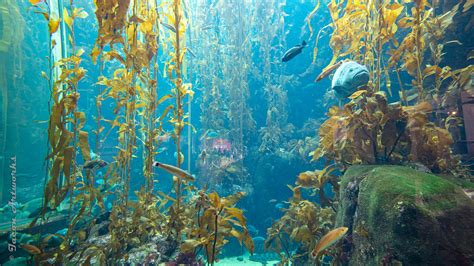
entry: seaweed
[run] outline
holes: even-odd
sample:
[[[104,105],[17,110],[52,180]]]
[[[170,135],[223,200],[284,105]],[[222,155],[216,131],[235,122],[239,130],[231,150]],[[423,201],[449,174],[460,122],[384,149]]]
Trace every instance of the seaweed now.
[[[194,204],[193,211],[195,222],[192,223],[193,226],[188,226],[184,231],[187,237],[181,245],[181,252],[188,252],[192,251],[197,254],[203,248],[208,263],[213,264],[218,260],[218,255],[224,245],[228,242],[227,238],[234,237],[242,244],[243,243],[250,252],[253,253],[253,242],[246,226],[246,220],[241,209],[235,208],[235,204],[246,194],[241,192],[222,198],[215,192],[208,194],[201,190],[192,201]]]
[[[286,45],[284,38],[280,38],[286,34],[284,13],[282,9],[284,5],[277,3],[277,1],[271,1],[269,2],[260,2],[255,8],[255,26],[260,34],[258,40],[259,44],[258,51],[261,62],[258,67],[261,73],[259,79],[262,85],[264,93],[264,97],[267,104],[265,126],[260,129],[260,141],[259,152],[266,153],[272,153],[279,149],[286,141],[286,136],[282,129],[288,122],[288,113],[287,109],[288,101],[287,94],[283,87],[290,81],[284,77],[276,67],[281,68],[281,62],[278,64],[274,63],[281,60],[278,54],[274,52],[274,48],[270,45],[274,43],[282,47]],[[266,21],[271,18],[271,21]]]
[[[439,67],[442,63],[442,51],[445,43],[444,39],[445,33],[458,11],[459,5],[455,5],[452,10],[438,16],[434,15],[434,7],[426,0],[398,2],[386,1],[361,1],[337,2],[333,0],[328,6],[333,22],[329,25],[333,30],[330,40],[330,45],[334,54],[328,68],[338,59],[348,57],[364,64],[369,68],[371,78],[368,84],[350,97],[350,101],[343,108],[333,107],[328,112],[329,119],[320,126],[320,147],[313,152],[313,160],[323,157],[346,164],[363,164],[402,163],[407,161],[424,163],[435,172],[447,172],[459,170],[460,159],[452,153],[451,147],[453,140],[448,130],[451,126],[460,124],[455,112],[448,112],[448,117],[440,115],[439,108],[456,109],[456,103],[447,101],[451,90],[458,94],[465,89],[467,80],[463,78],[472,66],[453,71],[449,66]],[[395,73],[400,87],[400,103],[389,104],[386,95],[380,91],[385,91],[392,96],[391,73]],[[400,76],[403,71],[412,77],[410,88],[403,86]],[[432,64],[426,55],[429,44]],[[436,115],[433,123],[432,112]],[[365,28],[360,32],[355,28]],[[434,82],[430,80],[433,75]]]
[[[196,53],[196,58],[192,73],[196,76],[201,101],[200,105],[201,113],[200,117],[201,127],[199,131],[200,136],[200,149],[207,155],[205,159],[199,162],[199,174],[204,177],[200,180],[203,184],[209,184],[209,189],[216,189],[221,193],[228,189],[232,194],[236,190],[225,186],[231,179],[233,184],[240,186],[245,186],[249,176],[243,162],[248,149],[249,138],[256,128],[248,101],[251,97],[249,90],[253,67],[250,62],[254,45],[251,41],[253,17],[251,7],[237,2],[223,1],[209,6],[205,5],[198,5],[194,11],[192,35],[199,36],[200,41],[195,43],[193,48]],[[214,139],[206,137],[209,132],[217,133],[218,138],[230,143],[230,150],[221,152],[213,147]],[[235,27],[229,27],[225,25],[239,25]]]
[[[86,70],[80,66],[84,49],[77,49],[74,40],[74,21],[79,18],[83,18],[88,15],[80,8],[74,8],[71,4],[70,11],[65,7],[60,14],[66,26],[63,30],[70,36],[67,43],[61,43],[63,47],[69,47],[71,55],[52,61],[49,77],[45,72],[44,76],[50,83],[51,100],[50,98],[51,107],[48,128],[48,153],[46,157],[48,174],[45,187],[43,205],[40,214],[31,223],[32,227],[40,218],[45,220],[47,211],[56,209],[69,195],[69,217],[70,221],[65,239],[58,248],[66,253],[75,237],[73,230],[78,222],[85,214],[86,209],[91,207],[93,202],[102,203],[100,195],[92,185],[94,181],[90,171],[86,171],[86,178],[83,178],[76,154],[80,152],[83,160],[90,160],[90,150],[88,142],[88,133],[82,130],[85,123],[85,113],[78,110],[78,103],[79,95],[78,91],[79,83],[85,76]],[[50,56],[57,43],[52,37],[58,31],[60,19],[57,14],[52,13],[47,2],[34,5],[34,12],[41,14],[48,22],[50,37]],[[62,262],[58,252],[52,252],[52,254],[45,253],[37,254],[36,260],[51,256]],[[75,207],[79,208],[77,213]]]
[[[289,201],[289,207],[284,209],[284,214],[267,229],[267,237],[265,241],[265,249],[277,253],[280,257],[281,263],[285,264],[292,263],[301,263],[305,264],[311,262],[310,254],[317,242],[316,240],[323,236],[333,227],[335,219],[335,214],[334,210],[328,207],[324,208],[308,200],[303,199],[301,193],[302,186],[289,187],[293,192],[293,196]],[[298,248],[296,252],[292,252],[296,245]]]
[[[219,253],[230,237],[236,237],[252,251],[252,241],[247,229],[243,211],[235,207],[236,202],[245,194],[240,192],[235,195],[221,198],[216,193],[198,192],[189,180],[173,177],[174,195],[155,190],[157,179],[153,169],[154,157],[159,153],[158,148],[162,143],[162,137],[168,135],[164,128],[171,126],[177,153],[181,155],[184,127],[191,126],[189,116],[184,109],[185,100],[191,101],[193,94],[190,84],[182,82],[186,76],[186,53],[190,51],[186,46],[185,35],[188,23],[182,1],[174,0],[161,5],[139,1],[104,1],[96,0],[96,14],[99,27],[99,33],[90,55],[95,65],[99,59],[101,64],[113,61],[118,63],[111,76],[101,75],[97,83],[101,87],[96,96],[97,124],[95,131],[97,156],[100,156],[100,144],[110,138],[116,138],[116,153],[103,176],[103,186],[95,185],[96,172],[79,166],[81,159],[85,162],[91,160],[91,149],[88,141],[90,132],[84,130],[87,114],[78,110],[79,95],[78,91],[79,81],[85,77],[85,70],[80,65],[85,50],[75,48],[74,19],[87,17],[87,13],[71,4],[57,16],[50,16],[48,1],[34,4],[34,10],[48,20],[51,36],[61,29],[60,23],[64,22],[71,56],[57,60],[50,71],[51,76],[43,75],[52,85],[51,112],[48,129],[48,141],[50,148],[46,159],[52,164],[49,170],[50,177],[45,187],[45,197],[41,214],[32,224],[63,202],[69,195],[69,209],[70,223],[65,237],[61,237],[61,244],[57,247],[49,247],[44,238],[40,246],[25,247],[34,251],[36,262],[53,261],[57,263],[114,263],[128,261],[131,251],[141,246],[155,245],[163,260],[173,261],[172,255],[193,253],[193,257],[200,255],[198,248],[204,249],[209,263],[217,262]],[[131,196],[132,165],[135,152],[142,149],[144,185]],[[164,76],[172,84],[171,93],[159,96],[158,49],[163,49],[163,57],[167,58]],[[102,116],[101,109],[103,100],[116,102],[112,117]],[[183,156],[177,156],[176,168],[182,168]],[[105,197],[111,197],[111,207],[104,208]],[[55,70],[60,70],[58,78],[52,75]],[[161,25],[170,30],[163,33]],[[108,235],[104,239],[98,232]],[[56,45],[52,40],[51,49]]]
[[[428,102],[422,102],[415,106],[403,107],[399,105],[389,105],[383,92],[372,93],[365,91],[345,105],[343,109],[333,107],[328,114],[330,118],[321,125],[320,134],[320,146],[311,154],[315,160],[323,156],[336,162],[348,165],[357,164],[381,164],[390,163],[399,164],[407,161],[420,162],[436,172],[444,172],[454,170],[459,166],[459,157],[453,154],[450,147],[453,142],[452,138],[447,129],[439,127],[430,121],[428,116],[433,109]]]

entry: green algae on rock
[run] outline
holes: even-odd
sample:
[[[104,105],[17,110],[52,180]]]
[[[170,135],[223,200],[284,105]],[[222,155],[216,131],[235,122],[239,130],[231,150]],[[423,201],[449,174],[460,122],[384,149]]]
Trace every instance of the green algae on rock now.
[[[471,242],[474,237],[474,231],[472,225],[474,221],[474,202],[463,191],[459,186],[447,180],[435,175],[420,172],[410,168],[401,166],[355,166],[348,169],[341,181],[340,200],[337,216],[336,226],[348,226],[351,237],[345,244],[345,258],[348,263],[356,265],[372,265],[387,264],[398,261],[408,265],[471,265],[474,261],[474,247]]]

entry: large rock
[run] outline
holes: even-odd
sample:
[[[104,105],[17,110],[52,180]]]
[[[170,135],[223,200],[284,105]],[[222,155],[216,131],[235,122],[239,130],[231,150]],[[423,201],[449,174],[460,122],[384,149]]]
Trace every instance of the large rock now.
[[[474,265],[474,201],[467,196],[459,186],[438,176],[420,172],[410,168],[401,166],[355,166],[348,169],[342,179],[336,225],[349,227],[349,232],[344,247],[343,261],[351,265],[389,265],[400,262],[404,265]]]

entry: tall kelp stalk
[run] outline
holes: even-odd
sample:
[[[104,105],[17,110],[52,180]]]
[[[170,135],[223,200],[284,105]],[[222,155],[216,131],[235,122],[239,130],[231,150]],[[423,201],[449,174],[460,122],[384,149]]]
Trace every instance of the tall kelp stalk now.
[[[146,44],[148,50],[152,51],[155,57],[150,59],[149,63],[146,67],[146,71],[144,75],[146,78],[144,84],[149,90],[143,89],[144,94],[140,98],[144,103],[143,119],[145,123],[141,130],[143,131],[145,136],[144,145],[144,163],[143,172],[146,179],[146,190],[150,195],[153,194],[154,185],[153,174],[153,165],[154,157],[157,153],[155,144],[157,136],[162,133],[162,128],[157,126],[156,117],[156,107],[167,98],[163,98],[158,101],[157,97],[158,77],[158,58],[157,56],[158,44],[157,40],[159,39],[158,32],[160,31],[153,31],[153,27],[149,27],[149,25],[159,25],[157,12],[156,14],[156,9],[150,9],[146,17],[149,24],[142,27],[142,31],[145,36]]]
[[[110,230],[113,245],[110,253],[120,257],[124,255],[124,251],[130,246],[129,237],[136,237],[141,240],[148,233],[152,224],[142,225],[144,221],[153,220],[157,223],[163,219],[157,208],[150,205],[157,200],[153,194],[154,187],[153,160],[156,153],[157,139],[162,132],[163,121],[169,109],[168,107],[160,118],[156,118],[156,107],[170,97],[168,94],[157,100],[158,68],[157,60],[159,23],[158,4],[139,1],[126,2],[122,1],[96,2],[97,8],[96,16],[99,22],[99,35],[92,55],[95,59],[101,52],[106,44],[110,44],[111,50],[103,53],[103,60],[107,61],[116,60],[122,65],[114,71],[113,78],[100,77],[99,83],[107,88],[100,97],[105,100],[111,98],[117,103],[114,112],[117,116],[112,120],[104,120],[110,123],[111,127],[106,135],[107,137],[113,128],[118,127],[118,153],[115,158],[117,162],[116,166],[109,166],[105,179],[110,185],[123,184],[124,190],[118,192],[122,200],[112,212]],[[138,202],[129,200],[129,191],[132,180],[131,165],[137,146],[136,139],[143,145],[143,171],[145,178],[145,186],[139,191],[134,192],[138,198]],[[112,18],[109,11],[113,10],[116,12]],[[140,136],[136,135],[138,124]],[[135,220],[144,216],[140,222]],[[141,119],[136,118],[137,113]]]
[[[131,34],[132,38],[136,32],[133,28],[130,32],[126,32],[132,26],[127,23],[127,13],[130,5],[130,1],[95,1],[96,8],[96,15],[99,28],[97,40],[91,55],[94,62],[96,62],[98,57],[107,45],[110,45],[110,51],[104,53],[101,59],[107,61],[117,60],[123,65],[114,71],[114,75],[112,79],[100,76],[98,84],[106,87],[98,97],[98,101],[105,100],[112,97],[116,102],[116,106],[113,111],[116,116],[112,121],[101,118],[105,121],[111,123],[111,127],[104,138],[107,138],[113,128],[118,127],[118,153],[115,158],[117,169],[110,173],[114,179],[116,171],[117,171],[122,181],[124,188],[121,198],[124,203],[128,202],[128,195],[130,175],[129,169],[132,156],[135,132],[132,132],[135,125],[129,125],[133,120],[134,98],[135,88],[133,84],[134,75],[133,70],[129,70],[133,65],[132,60],[128,58],[124,58],[119,51],[115,49],[115,45],[123,49],[121,53],[126,54],[130,50],[129,43],[133,41],[126,37],[124,38],[122,34]],[[126,207],[122,210],[126,213]],[[98,132],[102,131],[99,127]]]
[[[251,55],[253,46],[250,41],[251,11],[252,6],[248,2],[234,1],[226,1],[216,8],[216,12],[220,12],[220,22],[222,26],[221,35],[222,43],[220,56],[223,63],[221,68],[224,99],[226,107],[225,113],[226,123],[226,129],[221,132],[221,137],[226,137],[230,144],[229,151],[231,155],[228,164],[222,164],[222,156],[220,164],[228,176],[223,182],[226,183],[226,180],[232,180],[232,184],[245,187],[248,173],[243,164],[243,160],[246,155],[247,149],[244,137],[250,133],[255,127],[253,119],[247,102],[250,96],[249,89],[249,80],[252,57]],[[234,27],[227,27],[224,25],[237,25]],[[231,191],[232,194],[237,191]]]
[[[194,24],[192,20],[194,16],[193,12],[196,10],[190,8],[189,2],[184,1],[184,6],[186,11],[188,23],[187,30],[188,38],[186,50],[188,51],[192,51],[193,45],[193,30]],[[186,154],[188,158],[186,168],[189,173],[191,170],[191,164],[192,160],[191,160],[194,142],[192,137],[195,130],[190,125],[187,129],[187,149]],[[193,75],[193,71],[188,71],[188,69],[193,69],[194,58],[190,55],[187,66],[184,70],[184,78],[188,80],[193,81],[194,77]],[[192,97],[189,98],[191,99],[187,101],[187,110],[189,118],[189,122],[191,125],[193,121],[192,118]]]
[[[176,150],[176,166],[180,168],[184,160],[184,156],[182,150],[182,137],[183,130],[186,125],[191,126],[188,119],[190,117],[185,113],[184,102],[187,94],[189,101],[194,93],[191,89],[191,84],[187,83],[183,83],[185,56],[187,52],[185,34],[186,36],[187,21],[181,0],[174,0],[167,3],[167,9],[164,10],[167,20],[166,25],[169,25],[170,33],[169,41],[173,50],[169,54],[171,58],[165,65],[168,77],[174,86],[171,90],[171,94],[175,101],[174,105],[170,105],[167,111],[172,109],[172,118],[169,120],[173,127],[173,138],[175,142]],[[171,215],[171,228],[180,240],[180,232],[184,225],[181,218],[182,212],[183,180],[178,177],[174,177],[174,182],[176,197],[176,201],[170,209]]]
[[[124,96],[123,101],[125,109],[124,112],[124,123],[120,125],[119,134],[119,143],[123,146],[118,153],[122,155],[120,160],[122,173],[121,173],[124,184],[124,192],[123,197],[126,203],[125,214],[128,210],[129,192],[130,191],[132,160],[136,146],[136,115],[137,89],[136,82],[137,76],[148,61],[140,61],[140,59],[146,58],[144,54],[146,51],[140,49],[138,41],[138,22],[130,21],[130,18],[126,27],[126,43],[124,47],[126,70],[126,75],[128,75],[128,82]],[[137,16],[139,0],[133,0],[130,13],[134,16]]]
[[[84,51],[80,49],[76,49],[74,35],[74,21],[78,18],[84,18],[88,15],[80,8],[75,8],[71,0],[68,9],[59,10],[60,15],[51,10],[48,2],[36,3],[34,7],[36,13],[41,13],[48,23],[50,38],[61,28],[62,36],[68,36],[68,41],[65,40],[59,44],[57,42],[58,38],[51,39],[51,51],[58,44],[65,55],[65,51],[71,53],[69,57],[51,59],[54,63],[49,71],[51,75],[43,74],[46,79],[52,81],[51,94],[51,100],[52,104],[48,128],[49,153],[45,159],[50,160],[49,178],[45,188],[43,205],[40,215],[33,220],[32,225],[36,224],[38,218],[44,218],[48,210],[55,210],[66,198],[69,193],[69,211],[70,221],[66,238],[61,245],[61,250],[68,250],[72,236],[72,231],[78,221],[84,214],[86,209],[91,207],[91,203],[95,201],[101,202],[100,196],[93,186],[93,178],[88,171],[85,180],[78,166],[78,161],[75,154],[80,151],[84,161],[90,160],[88,133],[81,130],[85,123],[85,113],[78,111],[78,102],[79,98],[78,87],[86,72],[80,65]],[[72,212],[77,203],[79,208],[78,212]],[[58,257],[58,252],[53,255]],[[77,182],[77,178],[82,179]],[[60,16],[63,22],[61,23]]]
[[[169,17],[171,23],[175,29],[174,39],[172,42],[174,49],[174,55],[172,58],[171,63],[175,76],[174,80],[175,88],[173,89],[174,97],[176,101],[175,106],[176,107],[173,111],[174,137],[176,146],[177,160],[176,164],[178,168],[181,167],[182,160],[181,143],[181,136],[184,125],[183,99],[187,89],[183,87],[182,72],[182,61],[184,58],[185,50],[181,48],[185,46],[185,42],[183,42],[185,35],[186,28],[183,11],[181,5],[181,0],[174,0],[171,9],[174,15]],[[179,177],[176,181],[176,186],[175,190],[176,194],[176,204],[178,213],[180,212],[181,194],[181,180]],[[178,225],[177,230],[178,236],[181,228]]]
[[[259,57],[262,63],[260,67],[261,71],[261,81],[267,103],[266,124],[260,131],[260,139],[261,143],[259,149],[260,152],[274,152],[284,143],[285,139],[284,126],[287,125],[288,116],[287,109],[287,95],[283,88],[285,84],[285,78],[280,71],[277,70],[281,60],[280,55],[273,47],[274,45],[286,47],[283,36],[285,36],[284,17],[284,13],[282,9],[285,5],[285,1],[272,1],[268,2],[257,2],[255,9],[255,22],[254,27],[257,29],[255,33],[259,35]]]
[[[223,52],[222,47],[219,43],[224,41],[221,30],[220,20],[221,16],[218,9],[212,8],[208,1],[200,0],[196,5],[197,11],[194,19],[195,27],[195,31],[194,36],[201,36],[198,44],[197,42],[195,51],[200,59],[197,63],[195,67],[196,74],[198,78],[200,89],[202,93],[200,109],[202,114],[200,118],[200,122],[204,132],[211,130],[217,132],[225,129],[225,111],[226,107],[223,89],[222,69],[224,62],[220,59]],[[206,134],[202,134],[200,139],[204,139]]]

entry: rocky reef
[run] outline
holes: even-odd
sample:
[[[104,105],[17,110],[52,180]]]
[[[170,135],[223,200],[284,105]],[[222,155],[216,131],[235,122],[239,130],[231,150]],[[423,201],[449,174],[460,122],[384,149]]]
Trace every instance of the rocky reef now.
[[[343,244],[343,253],[341,259],[344,264],[357,265],[390,265],[400,262],[404,265],[472,265],[474,261],[474,245],[472,245],[474,237],[474,201],[468,197],[461,187],[445,178],[402,166],[354,166],[348,169],[341,181],[340,198],[336,226],[345,226],[349,228],[348,236]]]

